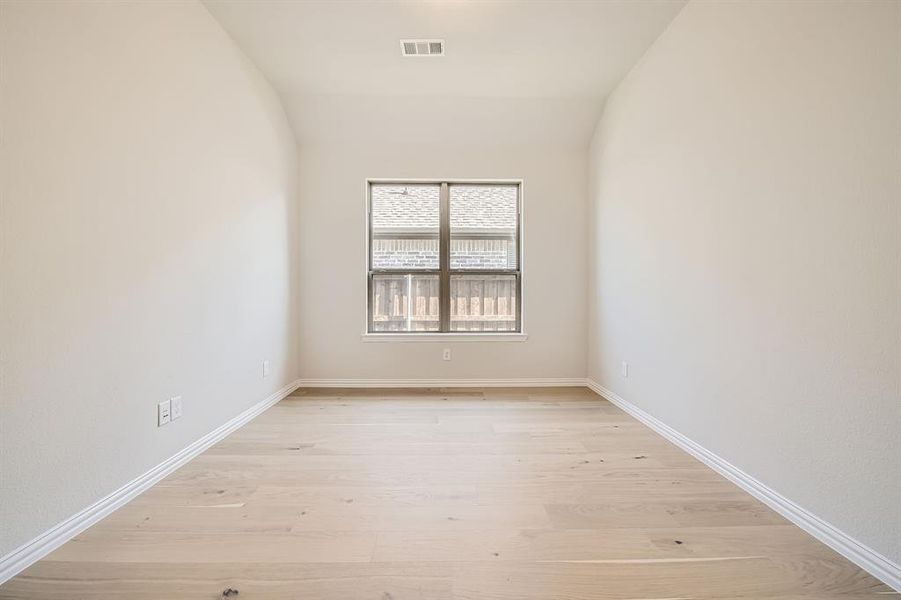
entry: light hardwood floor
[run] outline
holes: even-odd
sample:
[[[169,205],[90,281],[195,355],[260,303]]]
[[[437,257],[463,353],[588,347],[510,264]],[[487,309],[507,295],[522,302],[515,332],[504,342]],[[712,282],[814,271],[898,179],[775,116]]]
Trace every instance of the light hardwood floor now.
[[[553,389],[403,390],[300,390],[138,498],[1,587],[1,599],[217,599],[230,587],[238,600],[423,600],[766,599],[885,598],[901,597],[603,399],[583,388]]]

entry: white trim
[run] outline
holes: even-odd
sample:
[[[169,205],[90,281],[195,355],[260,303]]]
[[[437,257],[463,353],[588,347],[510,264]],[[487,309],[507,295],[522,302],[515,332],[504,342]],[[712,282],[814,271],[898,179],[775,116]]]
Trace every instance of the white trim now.
[[[55,526],[39,536],[0,558],[0,585],[132,499],[300,387],[348,388],[519,387],[572,387],[585,386],[617,406],[716,471],[849,560],[895,589],[901,591],[901,566],[819,518],[728,462],[591,379],[579,378],[517,378],[503,379],[299,379],[284,387],[109,495]]]
[[[392,333],[386,334],[368,333],[361,336],[364,342],[443,342],[451,343],[460,342],[523,342],[528,339],[528,335],[524,333]]]
[[[525,179],[521,178],[459,178],[449,177],[427,178],[412,178],[408,177],[388,178],[377,178],[370,177],[366,178],[366,184],[373,183],[400,184],[410,183],[411,184],[434,184],[439,183],[462,184],[513,184],[522,185]]]
[[[509,379],[301,379],[299,387],[316,388],[451,388],[474,387],[585,387],[585,378],[511,378]]]
[[[0,558],[0,585],[142,493],[189,461],[287,396],[300,386],[300,380],[295,380],[199,439],[169,458],[88,507],[58,524],[37,537]]]
[[[586,382],[587,387],[646,425],[746,491],[796,525],[846,558],[896,590],[901,591],[901,566],[813,514],[732,464],[596,382],[589,378]]]

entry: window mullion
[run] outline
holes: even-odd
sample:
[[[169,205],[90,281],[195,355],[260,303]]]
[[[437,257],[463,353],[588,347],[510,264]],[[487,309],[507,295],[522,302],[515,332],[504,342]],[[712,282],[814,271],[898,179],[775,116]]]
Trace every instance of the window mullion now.
[[[439,289],[440,295],[439,318],[439,332],[450,332],[450,276],[449,272],[450,262],[450,228],[449,205],[449,187],[448,183],[441,183],[440,195],[439,216],[440,220],[439,245],[439,258],[440,278]]]

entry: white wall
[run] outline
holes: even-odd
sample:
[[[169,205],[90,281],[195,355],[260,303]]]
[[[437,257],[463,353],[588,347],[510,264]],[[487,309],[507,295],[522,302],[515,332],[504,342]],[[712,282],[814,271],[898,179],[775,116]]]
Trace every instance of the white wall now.
[[[901,2],[693,2],[688,5],[609,99],[593,143],[590,165],[592,203],[589,376],[888,558],[901,561],[901,232],[901,60]],[[629,378],[620,377],[621,360],[631,364]]]
[[[293,138],[276,95],[201,5],[188,2],[4,2],[0,8],[2,217],[0,334],[2,411],[0,415],[0,556],[107,494],[297,377],[298,308],[294,238],[296,153]],[[163,428],[156,428],[156,403],[177,394],[184,396],[184,417]],[[272,376],[261,379],[261,360],[271,360]]]
[[[365,136],[352,143],[312,146],[303,141],[301,161],[301,267],[302,271],[301,372],[304,379],[452,379],[561,378],[584,377],[585,358],[586,272],[587,161],[584,147],[532,145],[502,147],[487,145],[483,138],[465,146],[416,144],[390,145],[378,142],[378,136]],[[365,178],[470,178],[523,179],[523,269],[525,342],[468,342],[364,343],[361,338],[366,308],[365,247]],[[443,347],[452,348],[453,361],[441,361]]]

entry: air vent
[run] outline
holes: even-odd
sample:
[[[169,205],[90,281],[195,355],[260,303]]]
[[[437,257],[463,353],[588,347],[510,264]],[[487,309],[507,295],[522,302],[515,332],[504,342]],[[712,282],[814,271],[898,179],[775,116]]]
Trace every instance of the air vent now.
[[[443,56],[445,52],[444,44],[444,40],[436,39],[407,39],[400,40],[402,55],[406,57],[423,56]]]

